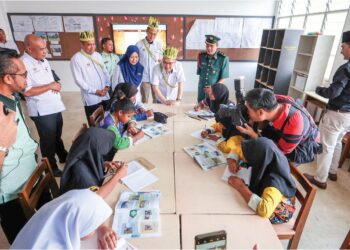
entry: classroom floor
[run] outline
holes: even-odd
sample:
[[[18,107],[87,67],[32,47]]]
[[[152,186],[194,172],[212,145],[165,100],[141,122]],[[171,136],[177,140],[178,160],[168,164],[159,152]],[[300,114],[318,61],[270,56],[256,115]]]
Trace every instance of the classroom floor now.
[[[347,170],[350,166],[349,158],[338,172],[338,182],[328,181],[328,186],[326,190],[320,190],[319,188],[299,244],[299,249],[339,249],[340,246],[350,228],[350,201],[349,197],[350,189],[350,174]],[[82,123],[86,123],[86,121],[81,100],[80,93],[76,92],[64,92],[62,95],[67,110],[63,114],[64,119],[63,140],[67,149],[71,146],[73,136],[80,127]],[[183,101],[187,103],[194,103],[197,94],[188,92],[184,94]],[[0,249],[8,249],[9,245],[0,227]],[[313,174],[316,168],[316,163],[302,165],[300,168],[304,171]],[[28,117],[27,122],[35,139],[39,138],[38,137],[34,124]],[[285,242],[283,245],[286,246]]]

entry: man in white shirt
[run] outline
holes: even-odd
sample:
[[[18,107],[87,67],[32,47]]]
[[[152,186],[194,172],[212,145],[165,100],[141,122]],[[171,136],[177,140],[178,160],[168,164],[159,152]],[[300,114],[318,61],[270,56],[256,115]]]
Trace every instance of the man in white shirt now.
[[[152,80],[153,78],[152,85],[153,91],[155,92],[158,102],[168,105],[173,105],[181,101],[183,93],[183,82],[185,81],[185,77],[181,63],[176,61],[178,49],[173,47],[167,47],[164,52],[162,62],[154,67],[153,71]]]
[[[24,93],[30,118],[34,121],[36,127],[40,138],[40,147],[42,156],[47,157],[56,176],[61,176],[62,172],[59,169],[56,163],[55,154],[58,156],[60,163],[64,163],[66,161],[67,153],[61,138],[63,125],[62,111],[64,111],[65,107],[61,99],[60,91],[61,89],[61,84],[55,81],[51,69],[50,65],[45,58],[47,52],[46,45],[46,41],[37,36],[31,34],[26,36],[25,41],[25,45],[26,51],[21,58],[28,72],[28,84]]]
[[[15,42],[14,41],[10,41],[6,39],[6,35],[4,30],[0,28],[0,47],[3,48],[13,49],[17,51],[18,55],[19,53],[19,51],[17,46]]]
[[[76,83],[80,89],[83,103],[87,120],[89,120],[89,116],[97,109],[99,105],[103,105],[105,109],[109,99],[110,79],[102,58],[100,54],[95,51],[96,49],[95,38],[92,31],[85,31],[80,33],[81,51],[77,52],[72,58],[70,64],[71,70]]]
[[[147,34],[145,38],[136,43],[136,45],[139,49],[140,53],[140,62],[144,67],[142,82],[140,89],[143,103],[148,103],[149,93],[151,92],[152,72],[154,66],[160,62],[162,55],[162,46],[160,41],[156,39],[158,32],[158,21],[155,17],[150,17],[148,25],[146,32]],[[156,98],[154,93],[152,90],[153,103],[156,103]]]

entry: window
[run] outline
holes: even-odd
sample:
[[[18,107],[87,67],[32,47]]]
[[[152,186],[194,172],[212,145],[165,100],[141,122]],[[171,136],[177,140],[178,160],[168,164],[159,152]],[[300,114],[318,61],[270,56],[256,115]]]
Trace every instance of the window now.
[[[350,4],[350,0],[279,0],[279,6],[277,10],[277,21],[275,25],[277,28],[281,28],[304,29],[304,33],[306,34],[310,32],[320,32],[326,35],[334,35],[335,37],[325,76],[327,80],[329,79],[331,70],[339,44],[343,28]]]

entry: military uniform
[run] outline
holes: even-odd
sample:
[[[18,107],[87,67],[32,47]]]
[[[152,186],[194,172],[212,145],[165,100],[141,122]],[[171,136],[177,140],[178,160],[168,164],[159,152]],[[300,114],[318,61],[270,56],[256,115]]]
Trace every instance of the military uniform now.
[[[229,77],[229,58],[222,53],[223,52],[217,51],[213,56],[209,56],[205,51],[199,53],[198,58],[197,71],[197,75],[199,75],[198,93],[197,98],[198,103],[205,98],[205,93],[203,89],[206,86],[210,86],[216,83],[221,79]]]
[[[114,70],[116,66],[119,61],[119,57],[115,54],[114,53],[110,53],[102,52],[101,55],[104,63],[106,67],[107,71],[109,74],[110,80],[112,79],[112,75]]]

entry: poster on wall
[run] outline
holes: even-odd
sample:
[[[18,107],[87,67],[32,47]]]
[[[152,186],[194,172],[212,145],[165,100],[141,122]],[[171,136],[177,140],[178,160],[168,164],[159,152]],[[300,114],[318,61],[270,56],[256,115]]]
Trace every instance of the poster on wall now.
[[[28,34],[32,34],[32,32],[28,31],[14,31],[14,35],[15,41],[21,41],[23,42],[25,38]]]
[[[263,29],[271,29],[272,25],[272,18],[244,18],[243,25],[243,30],[242,37],[241,48],[259,48],[260,46]]]
[[[92,17],[84,16],[65,16],[63,17],[64,27],[66,32],[74,32],[89,31],[93,31],[94,29],[93,23],[93,19]]]
[[[33,25],[31,16],[13,15],[12,17],[11,15],[11,20],[14,32],[15,31],[19,31],[24,32],[22,31],[32,32],[34,31],[34,27]]]
[[[54,32],[61,32],[65,31],[63,29],[62,16],[32,16],[33,23],[35,31]]]

